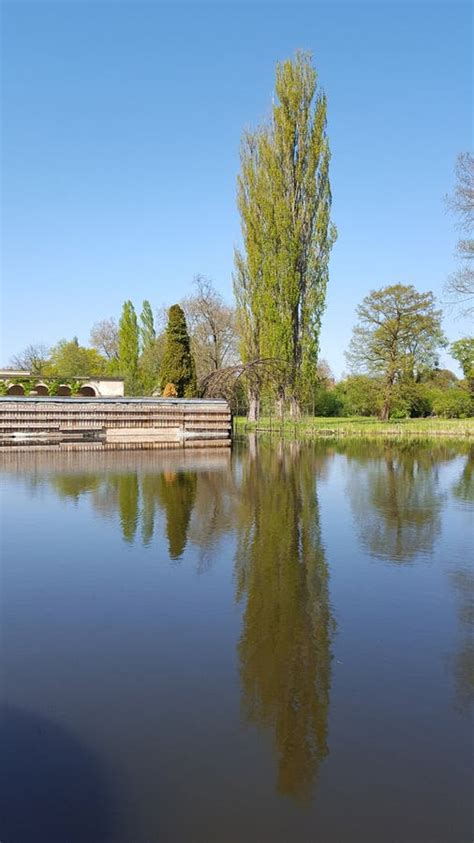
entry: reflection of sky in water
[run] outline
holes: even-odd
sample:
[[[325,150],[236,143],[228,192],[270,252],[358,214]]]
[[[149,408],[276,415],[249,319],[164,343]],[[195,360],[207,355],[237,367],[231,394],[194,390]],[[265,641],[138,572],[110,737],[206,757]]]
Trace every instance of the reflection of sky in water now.
[[[49,745],[58,765],[77,758],[78,798],[69,810],[84,813],[90,768],[104,792],[104,826],[114,843],[154,839],[351,840],[359,827],[368,841],[384,839],[387,815],[396,839],[460,839],[468,827],[469,747],[466,715],[471,695],[472,473],[466,450],[438,443],[417,448],[370,442],[273,446],[260,441],[255,449],[235,448],[233,453],[47,454],[5,455],[1,477],[3,531],[2,539],[5,676],[4,695],[17,736],[9,750],[25,746],[36,723],[46,724],[35,771],[45,776],[39,760]],[[49,829],[50,817],[33,784],[32,819]],[[22,800],[14,775],[10,780],[9,801]]]

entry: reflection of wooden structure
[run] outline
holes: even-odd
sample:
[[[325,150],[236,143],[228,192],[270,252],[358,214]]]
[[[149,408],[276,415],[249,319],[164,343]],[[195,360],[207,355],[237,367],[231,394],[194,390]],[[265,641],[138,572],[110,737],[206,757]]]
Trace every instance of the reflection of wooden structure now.
[[[0,448],[44,448],[111,449],[144,448],[229,446],[231,434],[231,418],[228,403],[222,400],[153,399],[146,398],[93,399],[46,397],[0,397]]]

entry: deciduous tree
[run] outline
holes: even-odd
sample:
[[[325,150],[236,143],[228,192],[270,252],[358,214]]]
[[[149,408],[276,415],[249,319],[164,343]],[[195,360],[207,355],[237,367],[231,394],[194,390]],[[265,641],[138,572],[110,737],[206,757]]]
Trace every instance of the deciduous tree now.
[[[29,345],[20,353],[12,357],[11,361],[11,365],[17,369],[29,371],[35,375],[39,375],[43,374],[47,366],[50,356],[50,349],[44,344],[39,343]]]
[[[474,397],[474,338],[467,337],[458,340],[451,344],[450,349],[451,356],[458,362],[468,383],[470,390]]]
[[[144,299],[140,319],[140,333],[141,347],[142,351],[146,351],[154,342],[156,338],[156,333],[155,329],[153,312],[149,301]]]
[[[117,321],[112,317],[97,322],[93,325],[90,335],[90,345],[94,348],[108,360],[118,360],[119,354],[119,331]]]
[[[96,349],[80,346],[76,336],[71,341],[63,340],[59,341],[51,350],[50,362],[44,372],[45,375],[68,378],[73,378],[77,376],[91,376],[104,374],[106,367],[106,362]]]
[[[131,301],[127,300],[123,305],[122,313],[119,324],[119,359],[120,371],[125,380],[125,392],[132,395],[140,393],[138,364],[139,356],[139,332],[138,323],[135,310]]]
[[[420,293],[411,285],[396,284],[371,292],[357,309],[358,322],[354,328],[349,350],[346,355],[353,372],[363,372],[382,377],[384,386],[384,394],[381,415],[382,421],[389,418],[395,387],[403,378],[413,378],[420,367],[435,364],[437,350],[445,341],[441,326],[441,311],[436,309],[432,292]]]
[[[238,308],[243,360],[249,360],[252,355],[283,358],[288,365],[288,389],[293,413],[298,414],[302,388],[306,379],[314,376],[317,361],[321,318],[325,303],[329,256],[336,234],[330,219],[331,195],[329,180],[330,151],[326,131],[326,97],[317,87],[317,75],[308,54],[299,52],[294,59],[277,65],[274,103],[270,122],[256,131],[245,134],[241,152],[241,171],[238,183],[238,204],[241,216],[244,251],[236,251],[234,285]]]
[[[457,219],[457,226],[464,236],[459,239],[456,250],[460,263],[458,270],[449,277],[446,286],[446,291],[450,301],[458,307],[462,315],[472,315],[474,311],[474,240],[472,234],[474,211],[474,156],[469,152],[465,152],[458,155],[455,168],[456,182],[453,194],[447,198],[448,207]]]
[[[211,280],[198,274],[194,280],[195,291],[193,295],[185,299],[182,304],[191,338],[191,345],[196,365],[197,377],[201,378],[212,372],[237,362],[235,312],[233,308],[226,305],[222,297],[215,289]]]

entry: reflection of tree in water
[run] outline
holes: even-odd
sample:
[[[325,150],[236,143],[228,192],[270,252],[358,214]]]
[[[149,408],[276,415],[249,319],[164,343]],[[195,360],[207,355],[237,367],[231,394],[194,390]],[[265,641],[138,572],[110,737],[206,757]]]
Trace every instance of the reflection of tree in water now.
[[[452,572],[450,576],[451,583],[454,587],[458,601],[459,610],[458,614],[460,639],[459,645],[456,653],[452,659],[456,688],[456,694],[460,709],[464,711],[468,710],[474,699],[474,653],[473,638],[474,616],[474,577],[470,559],[466,558],[464,566]],[[471,448],[459,478],[453,485],[453,496],[471,511],[474,500],[474,448]]]
[[[239,648],[243,709],[249,721],[272,730],[278,756],[278,792],[303,799],[309,798],[321,761],[327,754],[327,725],[330,683],[330,645],[332,626],[328,592],[328,572],[321,540],[316,490],[317,456],[312,448],[285,447],[277,460],[275,450],[263,447],[245,463],[241,490],[236,563],[237,597],[247,599]]]
[[[137,529],[139,510],[139,487],[138,478],[136,473],[116,474],[112,479],[112,484],[116,486],[120,521],[124,540],[130,543],[133,542]]]
[[[118,475],[118,503],[120,513],[123,535],[126,540],[133,540],[137,525],[140,519],[142,540],[145,545],[150,544],[154,533],[155,515],[157,507],[164,511],[166,518],[166,531],[170,557],[175,560],[181,556],[186,545],[188,529],[196,494],[196,472],[169,471],[157,473],[140,475]],[[115,478],[112,487],[117,483]]]
[[[195,505],[188,533],[189,540],[194,544],[198,555],[198,571],[202,572],[208,569],[215,557],[214,552],[221,537],[235,528],[234,520],[236,500],[239,493],[233,473],[229,470],[224,472],[208,471],[202,470],[197,475],[197,485]]]
[[[464,569],[453,572],[450,578],[455,589],[459,604],[459,610],[458,614],[459,620],[460,642],[456,653],[451,660],[453,667],[456,689],[456,696],[461,710],[467,710],[473,702],[474,696],[474,649],[473,645],[474,607],[473,595],[474,591],[474,578],[472,570],[466,566]]]
[[[443,451],[417,447],[370,442],[356,444],[345,449],[350,466],[349,489],[353,511],[359,526],[360,536],[363,544],[373,556],[396,561],[411,561],[417,554],[430,552],[440,531],[440,512],[445,495],[439,488],[437,467],[441,461],[454,457],[447,449]]]
[[[189,525],[196,495],[196,472],[164,472],[156,477],[156,496],[166,515],[166,528],[170,557],[174,560],[178,559],[182,554],[186,545]]]
[[[82,494],[89,494],[95,510],[103,515],[109,515],[118,512],[124,540],[130,543],[135,539],[137,528],[140,522],[142,540],[145,545],[149,544],[153,538],[156,508],[162,509],[166,517],[166,531],[171,559],[178,559],[182,554],[186,544],[190,521],[196,498],[197,482],[197,473],[190,471],[164,471],[166,472],[140,474],[136,472],[128,472],[100,474],[96,473],[63,473],[50,476],[51,484],[60,496],[77,501]]]
[[[74,474],[55,474],[51,476],[51,482],[59,497],[71,499],[77,502],[82,495],[96,491],[101,485],[101,478],[98,474],[88,473]]]
[[[464,503],[470,503],[474,502],[474,448],[471,448],[468,457],[465,462],[463,470],[458,480],[453,487],[453,493],[454,497]]]

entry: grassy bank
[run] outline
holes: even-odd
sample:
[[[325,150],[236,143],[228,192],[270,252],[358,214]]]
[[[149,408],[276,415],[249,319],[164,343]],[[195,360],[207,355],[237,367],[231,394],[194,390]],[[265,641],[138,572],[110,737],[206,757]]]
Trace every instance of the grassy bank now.
[[[296,421],[287,418],[282,422],[274,417],[263,417],[256,423],[248,423],[244,417],[234,417],[234,433],[239,434],[254,431],[260,433],[299,437],[314,436],[318,437],[369,436],[399,437],[404,436],[433,437],[434,436],[462,438],[474,437],[474,418],[460,419],[427,418],[394,420],[387,422],[382,422],[374,418],[358,417],[345,418],[337,417],[304,417]]]

